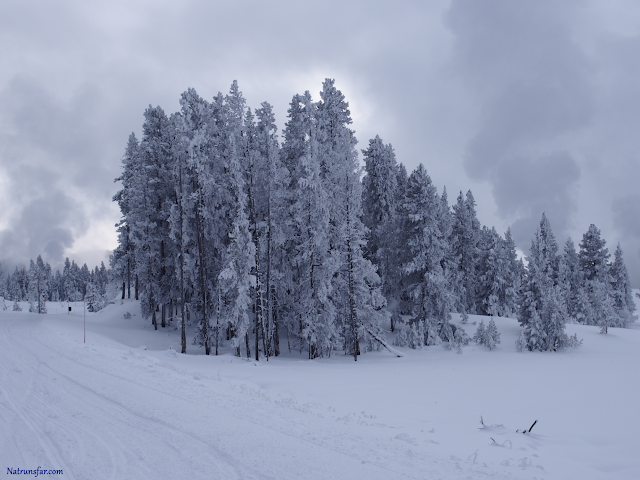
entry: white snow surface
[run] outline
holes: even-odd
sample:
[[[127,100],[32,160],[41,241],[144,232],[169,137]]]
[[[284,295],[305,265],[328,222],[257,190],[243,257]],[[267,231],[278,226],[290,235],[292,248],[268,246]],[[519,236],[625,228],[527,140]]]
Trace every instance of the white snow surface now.
[[[342,355],[309,361],[305,352],[288,352],[286,335],[281,340],[284,355],[259,362],[233,357],[225,348],[220,356],[205,356],[202,349],[189,343],[187,356],[179,353],[179,331],[173,326],[156,331],[141,317],[138,302],[118,300],[100,312],[87,315],[87,342],[83,344],[83,315],[81,303],[68,315],[65,304],[48,304],[49,315],[16,312],[0,310],[0,468],[63,469],[63,475],[48,475],[44,478],[93,479],[165,478],[170,479],[318,479],[339,478],[388,479],[640,479],[640,403],[640,324],[626,329],[609,328],[609,335],[601,335],[598,328],[568,324],[567,330],[585,340],[580,348],[551,353],[515,352],[515,342],[520,329],[515,319],[495,318],[502,342],[494,351],[470,343],[461,354],[435,346],[419,350],[398,348],[405,356],[399,358],[384,350],[361,355],[358,360]],[[481,317],[471,316],[466,331],[471,337]],[[530,434],[515,432],[529,427],[538,420]]]

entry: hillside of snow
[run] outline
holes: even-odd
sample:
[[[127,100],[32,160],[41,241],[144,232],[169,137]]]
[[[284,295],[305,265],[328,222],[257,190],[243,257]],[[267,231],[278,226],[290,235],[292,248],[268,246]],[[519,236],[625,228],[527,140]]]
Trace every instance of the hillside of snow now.
[[[282,356],[259,362],[233,357],[226,348],[221,356],[204,356],[201,348],[188,344],[188,355],[179,355],[179,331],[172,326],[156,331],[140,315],[138,302],[118,300],[101,311],[86,315],[87,342],[83,343],[83,304],[77,304],[69,315],[65,304],[48,303],[48,315],[30,314],[25,303],[23,312],[0,311],[0,456],[4,469],[62,469],[64,474],[47,478],[94,479],[144,478],[297,479],[353,478],[380,479],[481,479],[635,479],[640,471],[639,398],[640,324],[601,335],[597,327],[567,325],[567,332],[584,340],[580,348],[552,353],[515,352],[519,327],[515,319],[496,318],[502,342],[494,352],[471,343],[461,354],[435,346],[418,350],[399,348],[406,355],[400,359],[385,351],[366,353],[356,361],[343,355],[309,361],[305,352],[288,352],[286,334],[281,337]],[[480,318],[472,315],[466,330],[471,337]],[[528,428],[537,420],[530,434],[515,432]]]

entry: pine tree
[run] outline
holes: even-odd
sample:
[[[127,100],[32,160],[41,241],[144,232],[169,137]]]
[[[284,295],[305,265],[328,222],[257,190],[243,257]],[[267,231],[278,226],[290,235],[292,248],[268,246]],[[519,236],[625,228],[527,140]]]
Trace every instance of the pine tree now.
[[[224,123],[224,98],[219,94],[211,104],[203,100],[192,88],[181,95],[181,112],[175,119],[177,140],[180,146],[180,155],[173,157],[181,163],[175,167],[182,178],[177,188],[180,196],[179,207],[174,207],[171,215],[172,235],[177,239],[180,255],[179,271],[181,278],[182,301],[185,305],[182,322],[193,313],[197,316],[196,342],[205,347],[205,354],[209,355],[211,346],[210,321],[214,299],[218,298],[217,278],[222,269],[221,257],[226,248],[224,235],[229,233],[229,205],[228,190],[225,184],[227,177],[219,140],[221,127]]]
[[[176,198],[175,204],[171,207],[169,219],[170,230],[169,235],[175,246],[176,262],[176,272],[178,284],[177,301],[180,306],[181,353],[186,354],[187,337],[186,332],[186,302],[185,275],[185,256],[188,246],[188,240],[184,237],[186,216],[185,207],[185,196],[187,188],[185,183],[189,183],[187,176],[188,169],[186,152],[188,152],[185,144],[188,144],[188,138],[183,137],[184,132],[179,129],[183,126],[181,114],[175,114],[170,117],[175,129],[175,135],[172,154],[173,160],[172,165]]]
[[[240,346],[242,341],[248,342],[249,318],[248,312],[251,301],[251,273],[255,280],[256,290],[260,295],[260,272],[256,270],[256,245],[252,240],[247,212],[248,208],[242,167],[240,163],[240,156],[236,147],[242,127],[242,119],[244,103],[234,81],[230,94],[226,99],[228,121],[231,126],[225,139],[225,161],[228,171],[228,185],[231,202],[229,206],[232,220],[229,233],[227,248],[223,258],[223,268],[218,277],[220,297],[222,301],[220,308],[234,334],[230,343],[236,350],[236,355],[240,357]],[[259,360],[258,341],[261,326],[260,319],[262,304],[257,303],[255,334],[256,360]]]
[[[96,312],[102,309],[105,303],[103,298],[99,291],[99,287],[93,283],[89,283],[87,286],[86,303],[88,312]]]
[[[390,292],[392,288],[390,284],[391,278],[388,272],[392,270],[392,261],[394,233],[393,228],[399,196],[397,190],[397,173],[398,167],[392,146],[384,144],[378,135],[369,142],[369,147],[362,151],[364,157],[366,176],[362,179],[363,189],[363,222],[369,230],[369,236],[367,244],[367,257],[378,267],[378,271],[383,281],[385,292]]]
[[[259,154],[258,171],[263,177],[261,194],[262,198],[259,204],[261,206],[260,221],[264,226],[261,230],[260,250],[263,264],[265,265],[265,289],[266,293],[265,318],[265,326],[267,346],[267,356],[280,354],[279,335],[280,314],[278,298],[284,296],[283,291],[286,287],[285,276],[285,269],[284,246],[286,238],[286,189],[289,183],[289,173],[282,163],[276,133],[277,129],[271,105],[264,101],[256,112],[258,120],[256,139],[256,146]]]
[[[131,202],[132,188],[135,188],[135,181],[136,169],[138,165],[139,143],[134,133],[130,134],[125,152],[122,161],[122,174],[113,181],[121,181],[123,188],[115,194],[112,200],[118,202],[122,217],[116,225],[118,234],[118,246],[110,257],[110,265],[118,279],[123,282],[122,300],[125,298],[125,288],[127,297],[131,299],[131,284],[135,270],[135,259],[134,244],[131,240],[131,227],[127,220],[132,209]],[[65,263],[65,271],[67,267]]]
[[[481,313],[494,316],[510,316],[515,313],[517,306],[517,292],[519,288],[519,271],[515,246],[509,229],[505,234],[505,239],[501,238],[494,229],[483,227],[481,239],[479,246],[480,256],[478,264],[478,298],[481,302]]]
[[[361,340],[365,340],[364,350],[378,349],[379,345],[376,341],[381,333],[381,323],[386,316],[383,309],[386,303],[380,288],[380,279],[376,272],[374,265],[363,255],[366,233],[365,227],[361,220],[361,198],[359,177],[360,171],[356,166],[357,158],[353,155],[351,163],[345,163],[345,201],[346,205],[345,222],[339,232],[342,245],[343,280],[346,279],[346,293],[348,297],[348,311],[345,327],[346,353],[351,353],[356,361],[361,349]]]
[[[144,318],[151,316],[154,327],[158,327],[156,312],[161,308],[163,313],[167,295],[166,286],[171,275],[166,271],[170,264],[168,251],[171,247],[168,219],[174,189],[171,174],[171,152],[172,126],[161,107],[150,107],[145,111],[145,122],[143,126],[143,136],[136,159],[135,172],[130,190],[130,209],[128,216],[132,239],[135,243],[136,269],[137,276],[142,286],[141,299],[141,308]]]
[[[453,304],[453,300],[443,266],[445,257],[447,240],[440,229],[441,202],[424,167],[420,164],[409,178],[404,208],[405,216],[404,228],[406,232],[406,244],[409,255],[408,261],[404,264],[404,269],[410,280],[408,293],[414,304],[413,312],[414,320],[425,324],[425,344],[429,345],[429,335],[435,333],[444,341],[452,341],[454,332],[449,325]]]
[[[336,309],[332,299],[333,286],[331,280],[339,268],[338,258],[331,254],[330,193],[323,178],[323,164],[317,134],[316,105],[312,103],[310,95],[306,92],[304,96],[295,96],[292,102],[306,101],[303,109],[291,107],[290,111],[303,111],[303,115],[291,119],[286,128],[291,132],[285,133],[285,153],[294,149],[286,144],[289,138],[294,138],[294,132],[300,134],[300,123],[308,128],[308,132],[302,132],[304,143],[304,154],[296,159],[289,160],[294,176],[293,180],[291,213],[293,230],[289,247],[292,272],[291,280],[293,285],[297,285],[290,300],[290,309],[289,326],[291,333],[300,339],[300,348],[307,344],[310,358],[330,353],[335,341],[339,334],[335,323],[336,317]]]
[[[615,307],[615,301],[612,295],[613,291],[609,285],[602,282],[597,279],[590,281],[591,293],[591,306],[594,312],[596,323],[600,328],[601,334],[607,334],[609,327],[623,326],[619,324],[620,319]]]
[[[517,259],[516,245],[511,233],[510,227],[508,228],[504,237],[503,251],[504,259],[506,265],[504,281],[504,288],[502,291],[502,316],[512,316],[517,312],[518,306],[518,293],[522,278],[522,272],[523,266],[522,261]]]
[[[457,201],[453,208],[453,224],[451,240],[451,254],[456,260],[459,273],[457,277],[463,284],[453,287],[458,292],[459,297],[457,306],[461,313],[475,314],[480,308],[477,304],[478,288],[477,267],[479,259],[478,247],[480,239],[480,224],[476,217],[475,200],[470,190],[464,197],[461,191]]]
[[[583,285],[578,258],[573,241],[569,238],[565,243],[563,255],[560,258],[558,267],[557,282],[562,292],[565,304],[566,305],[569,317],[573,320],[581,323],[585,312],[579,315],[580,309],[579,303],[581,297],[584,297],[584,292],[581,292]]]
[[[46,302],[48,296],[50,284],[51,268],[48,263],[46,265],[39,254],[35,262],[30,260],[29,275],[29,292],[30,312],[41,314],[47,313]]]
[[[614,307],[618,318],[615,326],[625,327],[636,319],[633,314],[636,309],[627,269],[623,257],[623,253],[620,244],[618,244],[614,254],[614,260],[610,266],[609,270],[611,281],[612,295],[614,303]]]
[[[496,347],[496,345],[500,343],[500,335],[498,331],[494,320],[490,319],[488,324],[489,325],[485,327],[483,319],[480,323],[476,332],[473,337],[473,340],[478,344],[487,346],[491,350]]]
[[[555,284],[558,261],[557,251],[558,247],[549,222],[544,214],[532,243],[528,260],[527,270],[521,292],[521,303],[518,318],[523,330],[517,344],[519,350],[523,349],[543,351],[554,350],[567,346],[577,346],[579,342],[576,337],[569,338],[565,332],[565,325],[568,315],[561,287]]]
[[[583,236],[580,246],[580,250],[578,254],[578,258],[580,269],[582,273],[583,282],[588,282],[597,279],[603,282],[609,282],[608,264],[608,260],[610,256],[606,247],[606,241],[601,236],[600,230],[595,225],[591,224],[588,230]]]

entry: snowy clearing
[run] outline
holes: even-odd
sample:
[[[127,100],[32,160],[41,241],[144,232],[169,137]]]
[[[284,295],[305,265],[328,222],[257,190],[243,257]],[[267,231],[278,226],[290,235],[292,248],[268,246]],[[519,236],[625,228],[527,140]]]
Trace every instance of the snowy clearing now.
[[[640,346],[640,325],[600,335],[597,327],[567,325],[567,332],[585,340],[581,348],[554,353],[515,352],[515,341],[520,329],[515,319],[495,318],[502,342],[494,351],[471,344],[460,355],[437,346],[418,350],[399,348],[405,356],[399,359],[385,350],[360,356],[358,362],[343,355],[309,361],[306,353],[288,353],[285,335],[282,339],[283,356],[258,363],[226,354],[206,357],[200,348],[189,344],[187,356],[177,353],[181,335],[174,326],[154,331],[149,321],[142,321],[137,301],[118,302],[95,314],[87,314],[87,341],[84,345],[82,307],[67,315],[64,306],[49,304],[49,315],[0,311],[0,449],[3,469],[63,469],[62,479],[147,478],[303,479],[340,478],[394,479],[398,478],[633,479],[640,473],[640,441],[634,427],[640,424],[638,401]],[[515,432],[529,427],[538,420],[530,435]],[[464,326],[470,336],[476,325]],[[127,311],[135,315],[129,320],[122,318]],[[471,315],[470,323],[481,319]]]

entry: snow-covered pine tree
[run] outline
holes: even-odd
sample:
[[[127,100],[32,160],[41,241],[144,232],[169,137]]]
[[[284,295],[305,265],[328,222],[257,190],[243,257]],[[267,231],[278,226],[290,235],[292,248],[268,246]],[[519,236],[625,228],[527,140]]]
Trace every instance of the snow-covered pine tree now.
[[[19,280],[20,276],[20,270],[16,266],[14,273],[7,276],[7,283],[6,290],[7,298],[14,301],[18,301],[22,300],[22,294],[20,282]]]
[[[85,298],[88,312],[96,312],[100,310],[104,307],[105,302],[103,296],[100,294],[98,286],[91,282],[87,286],[87,293]]]
[[[318,133],[316,107],[307,91],[303,96],[294,96],[289,112],[289,121],[286,125],[283,149],[286,163],[292,172],[290,218],[291,231],[287,248],[289,253],[291,294],[287,300],[289,332],[298,339],[300,351],[306,345],[309,350],[309,359],[330,353],[339,334],[336,324],[336,310],[332,297],[333,286],[331,280],[340,267],[337,256],[331,254],[330,193],[323,179],[323,169],[317,137]]]
[[[46,302],[49,292],[51,276],[51,268],[49,264],[44,262],[40,254],[35,261],[31,260],[28,274],[29,276],[28,296],[30,304],[30,312],[41,314],[47,313]]]
[[[188,154],[189,136],[184,133],[184,119],[179,112],[171,116],[171,122],[175,126],[172,157],[172,172],[174,179],[175,196],[176,201],[171,207],[169,219],[170,230],[169,235],[175,246],[175,270],[177,277],[177,302],[180,306],[181,353],[186,354],[187,339],[186,334],[186,308],[188,287],[185,283],[185,256],[190,246],[190,242],[185,236],[185,227],[187,215],[186,210],[187,202],[185,198],[189,193],[189,186],[191,182],[189,177]]]
[[[636,309],[628,273],[623,257],[623,253],[619,242],[614,253],[614,260],[611,264],[609,270],[612,286],[612,294],[614,301],[614,306],[618,318],[616,326],[626,327],[637,318],[633,314]]]
[[[123,283],[122,299],[124,299],[126,290],[127,298],[131,299],[131,284],[135,270],[135,263],[134,243],[130,240],[131,230],[127,220],[130,210],[130,196],[134,187],[134,181],[139,151],[139,143],[134,133],[130,134],[122,161],[122,174],[113,181],[122,181],[122,189],[118,191],[112,200],[117,202],[122,216],[120,220],[116,225],[118,236],[118,245],[110,258],[110,264],[115,276]],[[65,263],[65,271],[67,267]]]
[[[409,260],[406,242],[404,227],[407,216],[404,209],[405,199],[408,183],[408,176],[406,168],[402,163],[398,163],[396,169],[396,178],[395,213],[391,221],[387,224],[388,243],[386,247],[386,278],[383,285],[385,295],[394,314],[410,315],[413,307],[413,303],[408,294],[408,278],[402,267]]]
[[[286,262],[284,256],[284,246],[286,238],[286,189],[289,183],[289,173],[282,163],[276,132],[275,116],[269,103],[263,102],[260,109],[256,110],[257,122],[256,146],[258,155],[257,170],[263,179],[260,183],[261,188],[256,193],[260,195],[257,205],[260,229],[260,248],[261,262],[265,267],[264,286],[266,291],[264,310],[267,357],[280,354],[279,335],[280,314],[278,298],[284,296],[283,291],[286,287],[284,266]]]
[[[518,309],[518,294],[522,280],[523,268],[522,260],[518,260],[515,241],[512,236],[510,228],[508,228],[504,236],[503,253],[506,266],[505,272],[505,277],[504,290],[502,290],[502,316],[511,316],[515,315]]]
[[[232,220],[227,236],[226,249],[222,259],[222,269],[218,277],[218,285],[219,297],[222,302],[219,309],[232,331],[231,344],[236,350],[236,355],[240,357],[240,345],[244,339],[248,352],[249,316],[252,283],[256,296],[256,307],[255,338],[256,360],[259,360],[258,339],[263,328],[262,317],[262,306],[261,270],[256,266],[258,237],[255,208],[255,193],[252,189],[257,182],[254,177],[254,151],[252,143],[255,127],[251,113],[246,111],[246,125],[244,121],[246,103],[235,80],[224,102],[225,128],[222,133],[223,156],[226,175],[226,181],[229,215]],[[245,190],[245,170],[252,184]],[[254,234],[252,239],[249,221],[250,216],[254,223]],[[247,192],[252,196],[250,206]]]
[[[556,350],[561,347],[570,346],[576,346],[580,343],[575,336],[569,338],[565,332],[565,323],[568,316],[561,288],[555,284],[558,260],[557,252],[558,248],[548,220],[543,212],[540,225],[532,241],[526,273],[521,291],[521,298],[518,319],[523,330],[516,344],[519,350],[524,349],[541,351]]]
[[[477,266],[479,260],[478,249],[480,238],[480,224],[476,216],[475,201],[470,189],[464,197],[461,191],[453,208],[453,223],[451,239],[451,256],[456,260],[459,273],[456,277],[461,281],[462,285],[454,286],[454,290],[458,293],[460,297],[457,302],[457,307],[461,313],[475,314],[478,310],[477,291],[478,287]]]
[[[596,278],[590,281],[591,297],[591,306],[596,323],[600,328],[600,333],[604,334],[608,334],[608,328],[619,326],[620,319],[615,307],[615,300],[613,296],[613,290],[609,284],[605,284]]]
[[[380,280],[372,263],[363,256],[366,245],[366,229],[362,222],[362,186],[360,180],[361,173],[358,162],[354,132],[348,127],[351,123],[349,105],[341,91],[336,88],[333,80],[325,79],[321,95],[322,100],[317,107],[318,148],[321,160],[321,176],[325,189],[329,192],[330,254],[338,264],[338,270],[332,280],[333,296],[345,346],[345,353],[353,355],[356,360],[359,352],[379,347],[380,324],[386,313],[383,309],[386,303],[380,289]]]
[[[596,312],[592,305],[592,297],[590,291],[590,289],[580,284],[576,293],[574,310],[573,311],[575,320],[579,323],[587,325],[597,325],[598,320]]]
[[[249,221],[246,214],[247,200],[244,190],[244,182],[239,162],[232,148],[228,160],[229,161],[230,179],[234,183],[228,186],[235,192],[235,204],[232,213],[232,228],[229,234],[229,241],[224,257],[223,268],[218,277],[218,282],[221,302],[220,309],[221,315],[227,322],[233,334],[231,338],[231,346],[236,350],[236,355],[240,357],[240,348],[242,341],[246,342],[250,324],[248,311],[251,301],[251,281],[250,276],[255,264],[255,247],[249,231]],[[256,320],[256,360],[259,356],[257,341],[261,325]]]
[[[610,255],[606,246],[606,242],[601,236],[601,232],[595,225],[591,224],[588,230],[583,236],[578,255],[581,283],[580,288],[586,292],[581,297],[582,302],[586,296],[589,300],[590,306],[578,305],[579,316],[589,325],[599,325],[604,334],[609,326],[613,326],[619,322],[611,317],[616,313],[611,304],[614,295],[608,260]]]
[[[246,112],[240,141],[243,154],[243,172],[245,176],[248,219],[254,253],[253,269],[251,275],[256,280],[252,288],[253,296],[253,308],[255,319],[254,325],[255,339],[255,357],[258,362],[260,349],[259,340],[261,336],[263,343],[262,348],[264,355],[268,358],[272,349],[269,334],[267,299],[267,288],[264,284],[266,275],[265,268],[266,264],[262,263],[261,243],[263,243],[265,231],[264,225],[266,216],[263,211],[266,201],[263,185],[265,170],[264,160],[258,145],[258,134],[254,115],[249,107]]]
[[[365,245],[365,228],[360,219],[360,201],[361,195],[357,191],[360,186],[358,179],[359,173],[358,169],[354,168],[345,173],[352,178],[347,178],[346,187],[346,221],[340,233],[343,244],[343,279],[347,279],[345,292],[348,297],[348,312],[345,323],[345,353],[353,355],[355,361],[361,350],[367,351],[379,347],[378,343],[381,332],[381,323],[386,317],[384,309],[386,301],[381,292],[379,278],[372,263],[363,257],[363,252]],[[362,349],[361,340],[367,340]]]
[[[362,151],[364,157],[366,174],[362,180],[363,188],[363,221],[369,232],[366,257],[372,261],[378,268],[378,272],[383,282],[383,291],[388,295],[392,289],[390,272],[393,268],[393,242],[395,238],[393,229],[399,196],[397,191],[398,173],[398,166],[392,146],[384,144],[378,135],[369,141],[368,149]]]
[[[610,256],[606,246],[606,242],[601,236],[600,230],[592,223],[587,232],[583,235],[583,239],[580,243],[580,250],[578,254],[578,259],[583,281],[588,282],[597,279],[604,283],[609,283],[608,260]]]
[[[455,331],[449,323],[454,302],[443,267],[447,245],[447,240],[440,229],[441,201],[424,167],[421,163],[409,178],[403,209],[406,244],[408,255],[404,270],[408,278],[408,293],[413,302],[413,316],[412,323],[423,323],[425,332],[424,344],[430,345],[437,336],[444,342],[453,342]]]
[[[502,282],[502,272],[504,268],[501,252],[502,248],[500,237],[495,229],[483,226],[480,233],[480,240],[478,244],[478,251],[479,255],[477,267],[478,282],[477,287],[478,313],[482,315],[498,315],[500,301],[497,290]]]
[[[180,164],[177,168],[182,175],[180,205],[172,210],[172,236],[179,235],[181,271],[183,288],[186,285],[183,301],[188,307],[184,313],[188,319],[193,313],[197,318],[197,328],[194,342],[204,346],[206,355],[210,354],[210,318],[212,306],[212,296],[217,296],[217,291],[211,289],[219,272],[214,272],[214,266],[219,257],[223,247],[220,243],[219,222],[213,220],[226,213],[216,179],[223,175],[224,168],[220,168],[219,153],[214,139],[219,135],[218,123],[213,115],[213,110],[220,110],[222,100],[219,95],[215,100],[217,108],[202,99],[195,90],[189,89],[180,96],[181,111],[175,120],[177,138],[181,147]]]
[[[581,277],[578,258],[572,238],[568,238],[564,246],[564,251],[559,260],[557,278],[557,283],[560,287],[569,317],[574,321],[584,324],[584,312],[579,316],[580,308],[579,303],[581,295],[586,298],[580,291],[583,287]]]
[[[484,344],[491,350],[496,347],[496,345],[500,343],[500,333],[498,332],[497,327],[494,320],[490,318],[487,328],[485,332],[485,339]]]
[[[169,120],[161,108],[150,106],[145,112],[145,121],[143,125],[143,137],[140,144],[132,179],[132,185],[129,189],[129,210],[127,220],[135,247],[135,259],[136,273],[142,288],[140,295],[142,315],[146,318],[151,316],[154,327],[158,327],[156,312],[164,304],[166,291],[163,287],[168,278],[166,269],[168,263],[167,249],[170,243],[168,219],[170,207],[167,200],[173,197],[174,191],[173,179],[171,175],[171,142],[173,137]]]
[[[56,270],[55,274],[52,275],[51,280],[51,286],[49,292],[49,301],[53,301],[58,302],[62,298],[60,295],[60,289],[62,281],[62,277],[60,271]]]
[[[517,294],[519,286],[519,278],[517,258],[515,250],[515,244],[508,229],[505,235],[505,239],[501,238],[494,229],[483,227],[480,245],[480,259],[478,264],[479,296],[482,314],[497,316],[510,316],[516,312]]]
[[[483,319],[481,320],[477,330],[472,339],[474,341],[478,344],[487,346],[491,350],[496,347],[496,345],[500,343],[500,335],[498,331],[494,320],[490,318],[488,325],[485,327]]]

